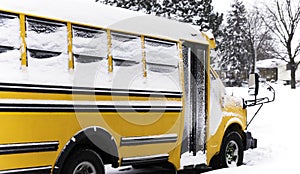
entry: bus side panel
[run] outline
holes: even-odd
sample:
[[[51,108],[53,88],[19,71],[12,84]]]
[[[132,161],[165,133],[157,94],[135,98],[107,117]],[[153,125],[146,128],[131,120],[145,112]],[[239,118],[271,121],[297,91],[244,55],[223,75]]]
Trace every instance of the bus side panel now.
[[[6,145],[12,146],[3,150],[0,156],[0,170],[41,166],[46,166],[54,164],[57,156],[64,146],[77,131],[81,129],[74,114],[58,113],[10,113],[2,112],[0,115],[1,119],[0,126],[0,142],[1,146]],[[53,143],[58,142],[57,150],[49,145],[49,149],[44,145],[37,145],[50,142]],[[25,145],[28,144],[32,146],[31,149],[29,146],[25,146],[21,149],[16,148],[15,144]]]
[[[4,170],[11,169],[53,165],[57,159],[57,157],[70,139],[78,132],[88,127],[95,126],[101,127],[109,131],[116,141],[119,148],[119,153],[121,157],[145,156],[149,155],[169,153],[177,147],[174,142],[170,143],[156,144],[143,144],[135,146],[120,146],[120,141],[122,137],[134,137],[154,135],[158,135],[173,134],[178,135],[180,130],[180,113],[137,113],[121,113],[60,113],[50,112],[45,113],[41,112],[37,113],[32,112],[26,113],[14,112],[16,113],[0,112],[1,120],[0,125],[1,129],[0,134],[0,144],[3,145],[25,144],[30,143],[34,144],[43,143],[58,143],[58,149],[52,149],[43,151],[38,149],[33,149],[27,148],[28,151],[25,153],[21,151],[7,152],[11,149],[6,149],[6,154],[0,155],[0,170]]]

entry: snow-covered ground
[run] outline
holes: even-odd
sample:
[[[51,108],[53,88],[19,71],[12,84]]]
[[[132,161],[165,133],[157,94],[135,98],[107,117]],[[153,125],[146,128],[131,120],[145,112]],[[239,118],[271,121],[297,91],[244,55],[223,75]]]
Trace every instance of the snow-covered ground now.
[[[258,140],[258,149],[250,150],[245,153],[244,161],[245,165],[237,168],[222,169],[214,171],[208,172],[208,174],[237,174],[270,173],[280,173],[297,174],[300,172],[299,165],[300,152],[298,148],[300,143],[299,133],[300,133],[299,125],[300,121],[300,113],[299,109],[300,105],[300,89],[292,90],[291,91],[290,86],[286,86],[279,84],[272,84],[276,91],[276,101],[265,105],[258,114],[257,117],[249,127],[249,129]],[[247,88],[228,89],[236,95],[247,95]],[[249,118],[257,108],[248,108]]]

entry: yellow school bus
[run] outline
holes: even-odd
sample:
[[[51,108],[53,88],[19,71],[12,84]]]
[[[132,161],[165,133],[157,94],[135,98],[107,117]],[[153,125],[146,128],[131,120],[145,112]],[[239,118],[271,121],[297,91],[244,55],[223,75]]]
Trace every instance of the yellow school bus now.
[[[50,13],[45,7],[51,4],[35,7],[11,5],[16,2],[7,2],[6,6],[0,6],[0,161],[0,173],[46,173],[61,174],[90,173],[105,174],[105,165],[116,167],[131,165],[135,167],[170,164],[177,170],[203,163],[214,168],[236,166],[242,164],[244,150],[256,147],[256,141],[247,130],[245,105],[242,99],[226,95],[225,90],[216,72],[210,68],[210,51],[214,46],[214,40],[193,26],[167,19],[122,10],[115,8],[98,5],[92,13],[85,5],[69,4],[68,9],[58,8]],[[72,12],[73,7],[80,7],[84,13]]]

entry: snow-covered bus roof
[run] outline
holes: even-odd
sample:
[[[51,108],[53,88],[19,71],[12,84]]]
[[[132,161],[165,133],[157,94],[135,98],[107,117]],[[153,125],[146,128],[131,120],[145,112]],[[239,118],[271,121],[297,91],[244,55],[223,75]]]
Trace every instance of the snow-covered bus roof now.
[[[181,40],[185,40],[199,43],[208,44],[208,43],[199,30],[197,30],[189,24],[179,22],[151,15],[147,15],[140,12],[136,12],[120,8],[109,6],[94,2],[93,0],[87,1],[89,0],[0,0],[0,10],[22,13],[40,17],[77,23],[89,25],[115,30],[156,37],[178,41]]]

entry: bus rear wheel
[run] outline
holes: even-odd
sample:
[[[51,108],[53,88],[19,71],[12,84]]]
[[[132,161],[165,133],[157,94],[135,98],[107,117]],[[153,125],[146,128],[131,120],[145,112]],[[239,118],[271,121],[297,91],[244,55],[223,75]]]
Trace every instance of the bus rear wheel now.
[[[90,149],[82,149],[80,150],[79,150],[69,157],[64,167],[63,166],[62,174],[104,174],[104,166],[101,157],[94,151]]]

